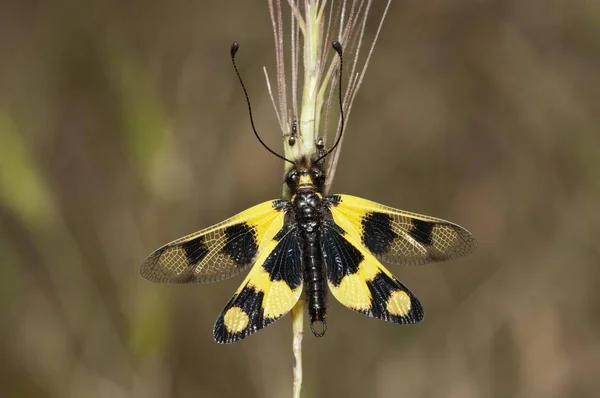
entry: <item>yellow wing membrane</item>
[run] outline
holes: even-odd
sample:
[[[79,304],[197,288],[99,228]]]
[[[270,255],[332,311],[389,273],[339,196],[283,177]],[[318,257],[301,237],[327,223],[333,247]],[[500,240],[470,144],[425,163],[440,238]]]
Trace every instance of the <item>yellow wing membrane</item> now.
[[[298,300],[302,292],[303,286],[302,261],[302,241],[295,224],[286,224],[269,242],[265,243],[265,248],[258,257],[251,271],[218,317],[213,330],[214,339],[219,343],[232,343],[240,340],[271,324],[291,310]]]
[[[145,278],[155,282],[164,283],[206,283],[225,279],[233,276],[250,267],[263,252],[269,253],[268,244],[283,227],[285,212],[281,200],[272,200],[252,207],[220,223],[203,230],[178,239],[159,248],[148,257],[141,266],[141,275]]]
[[[328,199],[330,211],[334,222],[343,229],[348,236],[359,246],[367,250],[376,258],[386,263],[399,264],[422,264],[447,260],[453,258],[463,256],[473,251],[477,244],[476,240],[469,231],[460,226],[444,220],[392,208],[364,199],[348,195],[334,195]]]

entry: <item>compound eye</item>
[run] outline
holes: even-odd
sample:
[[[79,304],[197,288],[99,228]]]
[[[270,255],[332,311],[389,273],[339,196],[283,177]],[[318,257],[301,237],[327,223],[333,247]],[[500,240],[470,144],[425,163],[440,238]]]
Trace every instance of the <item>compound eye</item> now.
[[[313,169],[311,172],[311,175],[313,179],[320,179],[322,177],[322,173],[321,171],[317,169]]]
[[[296,183],[299,181],[299,174],[295,171],[289,174],[289,180],[293,183],[295,184]]]

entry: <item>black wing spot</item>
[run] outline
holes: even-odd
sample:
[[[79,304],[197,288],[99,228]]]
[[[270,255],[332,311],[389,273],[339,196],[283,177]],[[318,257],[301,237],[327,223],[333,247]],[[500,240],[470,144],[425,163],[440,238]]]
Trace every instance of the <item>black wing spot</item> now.
[[[404,286],[385,273],[378,273],[373,280],[366,282],[372,296],[371,307],[366,314],[376,318],[395,323],[402,324],[407,324],[418,323],[423,319],[424,315],[423,307],[417,298]],[[404,316],[400,316],[391,314],[387,311],[387,303],[392,293],[398,291],[399,289],[407,293],[410,298],[411,303],[410,312]]]
[[[372,316],[381,319],[385,319],[389,317],[386,308],[386,304],[392,292],[396,289],[394,281],[387,275],[380,272],[375,277],[373,280],[366,282],[372,296],[372,303],[370,311]]]
[[[251,264],[257,252],[258,248],[255,230],[245,222],[227,227],[224,232],[227,240],[222,250],[222,253],[229,256],[239,266],[245,266]]]
[[[205,258],[209,251],[208,246],[207,248],[203,235],[198,237],[190,240],[181,244],[181,246],[185,252],[187,260],[190,265],[195,265],[201,262]]]
[[[432,232],[434,227],[436,223],[421,220],[417,219],[412,220],[413,225],[409,232],[410,236],[418,242],[428,246],[432,244]]]
[[[323,257],[326,268],[328,280],[335,286],[339,286],[342,279],[347,275],[357,273],[360,263],[364,260],[364,256],[360,251],[344,238],[340,232],[341,228],[335,224],[331,225],[329,223],[323,228],[322,247]]]
[[[388,252],[392,243],[398,236],[392,229],[392,218],[390,215],[378,212],[369,212],[362,219],[362,239],[363,243],[369,250],[372,254],[384,254]]]
[[[302,270],[302,259],[303,255],[302,246],[302,242],[297,230],[291,230],[296,225],[288,225],[281,229],[280,232],[284,231],[279,239],[280,241],[264,261],[263,268],[269,273],[271,281],[284,281],[293,290],[303,283]]]
[[[248,326],[243,330],[237,333],[232,333],[227,330],[224,321],[225,310],[221,314],[214,325],[213,336],[217,343],[231,343],[236,342],[252,334],[263,327],[273,322],[271,319],[263,319],[263,313],[261,308],[264,296],[264,292],[260,291],[256,291],[253,287],[245,286],[239,294],[234,296],[224,308],[227,309],[238,306],[249,316]]]

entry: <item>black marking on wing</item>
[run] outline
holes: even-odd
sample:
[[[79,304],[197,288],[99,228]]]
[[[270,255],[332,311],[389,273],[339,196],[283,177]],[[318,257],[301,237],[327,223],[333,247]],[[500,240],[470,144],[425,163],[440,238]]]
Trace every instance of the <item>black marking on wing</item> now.
[[[392,217],[387,214],[379,212],[369,212],[362,219],[362,243],[374,254],[383,254],[388,252],[392,243],[398,236],[392,227]]]
[[[227,239],[227,241],[222,250],[222,253],[228,255],[239,266],[246,266],[252,262],[257,252],[258,248],[256,238],[256,234],[253,228],[246,223],[239,223],[227,227],[224,232]]]
[[[364,258],[363,254],[343,237],[344,232],[343,229],[333,222],[325,221],[323,225],[322,242],[321,241],[324,262],[326,267],[327,277],[330,282],[335,286],[339,285],[344,276],[356,273],[360,264]]]
[[[263,268],[269,273],[271,281],[285,281],[293,291],[303,283],[302,270],[302,258],[303,254],[301,237],[295,224],[289,224],[284,226],[278,234],[282,233],[279,242],[263,263]]]
[[[420,322],[424,316],[423,306],[407,287],[397,280],[382,272],[379,272],[372,281],[367,281],[367,285],[372,295],[371,308],[363,313],[370,316],[390,322],[401,324],[411,324]],[[401,316],[390,314],[387,309],[388,300],[392,293],[402,289],[410,297],[411,303],[410,312],[405,316]]]
[[[432,243],[432,233],[434,226],[439,225],[444,225],[443,223],[439,223],[428,221],[421,220],[417,219],[412,220],[413,225],[409,232],[410,236],[418,242],[425,245],[430,246]]]
[[[204,236],[200,236],[190,240],[181,244],[181,246],[185,252],[186,257],[189,264],[191,266],[197,265],[199,263],[204,259],[209,252],[209,250],[204,240]]]
[[[217,319],[213,331],[213,337],[217,343],[232,343],[240,340],[252,334],[263,327],[267,326],[275,320],[263,317],[263,312],[261,307],[265,293],[261,291],[257,292],[253,287],[245,286],[239,294],[233,296],[226,306],[225,309]],[[228,331],[224,323],[224,316],[229,308],[239,307],[248,315],[249,319],[247,327],[243,331],[236,333],[232,333]]]

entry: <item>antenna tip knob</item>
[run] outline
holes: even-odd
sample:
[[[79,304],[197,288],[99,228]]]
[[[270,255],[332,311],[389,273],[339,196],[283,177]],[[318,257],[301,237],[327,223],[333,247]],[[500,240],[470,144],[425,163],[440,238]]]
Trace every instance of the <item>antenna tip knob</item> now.
[[[230,51],[232,59],[235,56],[239,48],[239,44],[235,41],[231,44]]]
[[[342,46],[340,42],[336,40],[337,41],[333,41],[332,44],[333,49],[341,56],[342,54]]]

